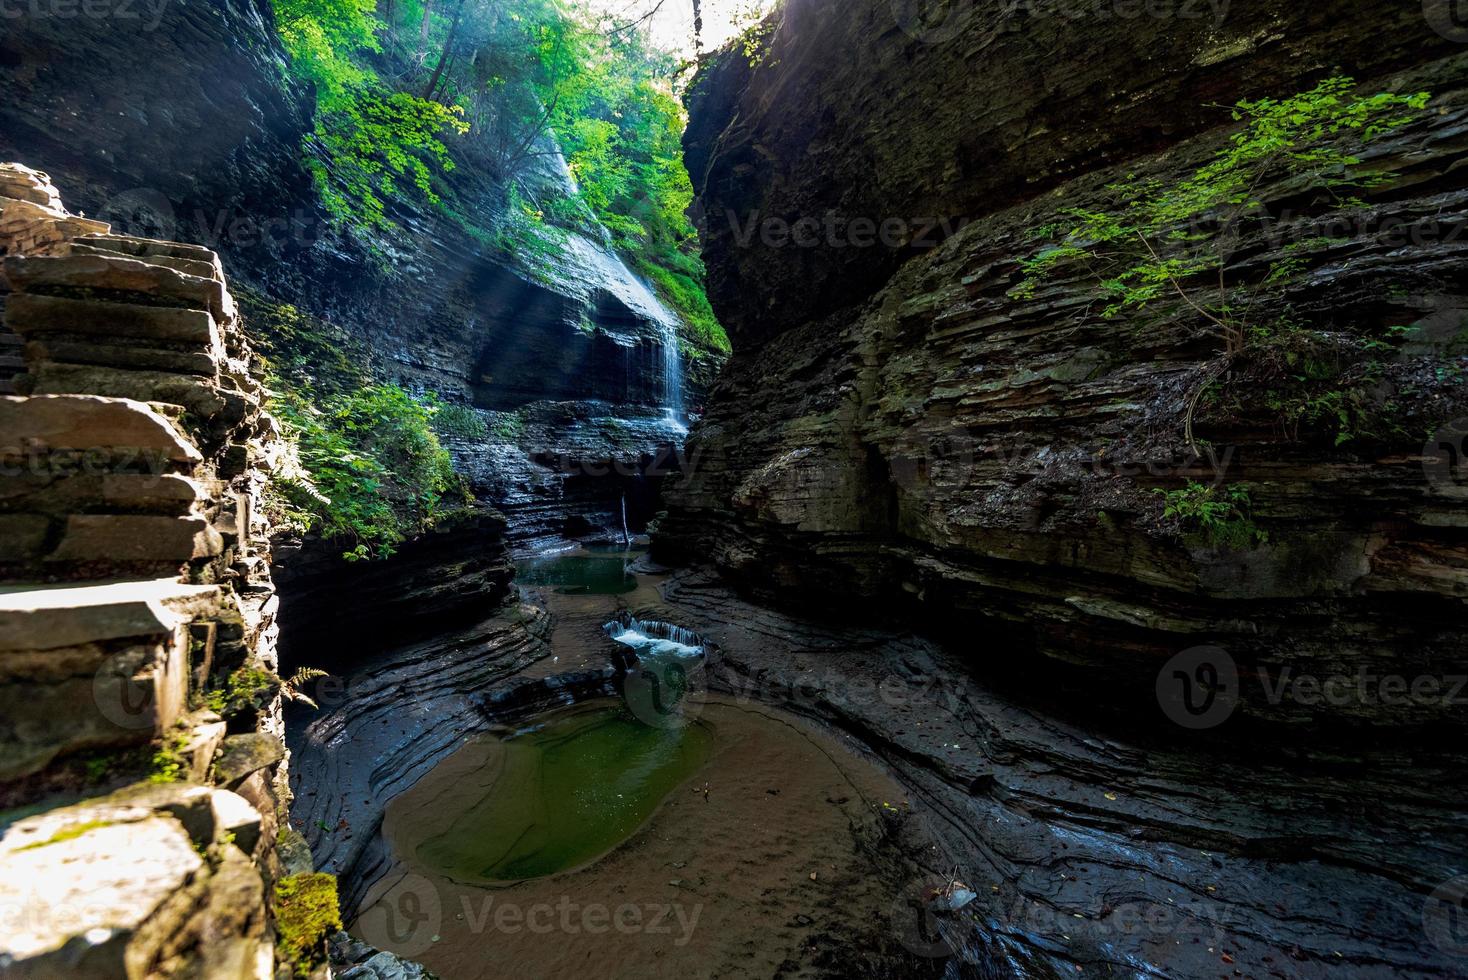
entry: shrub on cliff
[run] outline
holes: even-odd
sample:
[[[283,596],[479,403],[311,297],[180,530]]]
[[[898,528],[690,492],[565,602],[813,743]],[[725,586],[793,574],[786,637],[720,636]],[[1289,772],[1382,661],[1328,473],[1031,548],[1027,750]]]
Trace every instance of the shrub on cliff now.
[[[324,537],[345,543],[347,560],[389,557],[401,542],[435,524],[448,511],[453,500],[467,500],[465,488],[432,426],[434,404],[416,398],[395,384],[381,384],[324,397],[308,387],[279,391],[270,408],[295,443],[306,477],[278,481],[286,502]]]

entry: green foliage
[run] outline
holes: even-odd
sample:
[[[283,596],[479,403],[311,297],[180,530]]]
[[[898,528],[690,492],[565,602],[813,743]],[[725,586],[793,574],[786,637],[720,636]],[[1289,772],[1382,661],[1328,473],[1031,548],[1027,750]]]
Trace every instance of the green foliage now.
[[[325,961],[324,942],[328,936],[342,928],[338,900],[336,877],[315,871],[287,876],[279,880],[275,887],[273,907],[276,928],[277,948],[281,960],[291,965],[298,976],[307,976]]]
[[[281,480],[280,490],[288,503],[309,518],[324,537],[346,543],[345,559],[387,558],[403,540],[437,523],[454,497],[466,499],[466,490],[431,425],[438,408],[436,399],[417,399],[396,385],[383,384],[335,394],[318,394],[309,384],[276,393],[270,409],[297,445],[299,457],[310,478]]]
[[[700,356],[699,347],[721,353],[729,353],[731,347],[727,334],[715,315],[704,290],[702,263],[694,256],[686,256],[688,263],[696,265],[696,271],[681,269],[674,265],[661,265],[645,260],[637,263],[636,270],[649,280],[668,305],[680,313],[687,332],[697,346],[684,352],[695,357]]]
[[[431,423],[434,430],[439,435],[473,440],[482,439],[488,435],[488,427],[484,420],[472,407],[459,404],[444,404],[439,407],[432,417]]]
[[[693,200],[692,185],[682,160],[681,139],[686,117],[671,84],[679,69],[671,56],[648,47],[636,35],[609,37],[594,34],[574,73],[543,92],[541,97],[554,107],[549,121],[566,155],[568,167],[578,186],[578,198],[612,234],[614,244],[686,323],[688,340],[703,348],[728,352],[728,337],[714,315],[704,291],[704,269],[697,255],[697,235],[686,213]]]
[[[405,93],[366,88],[339,109],[319,114],[313,135],[317,152],[306,161],[327,210],[338,222],[362,230],[391,229],[384,200],[398,194],[401,183],[411,184],[430,204],[442,203],[431,180],[436,169],[448,172],[456,167],[441,136],[468,132],[459,110]]]
[[[232,288],[249,328],[251,338],[266,360],[268,372],[287,386],[316,383],[334,392],[361,386],[369,382],[370,352],[348,333],[289,304],[276,303],[241,285]]]
[[[182,780],[189,766],[183,754],[189,740],[188,733],[181,731],[174,731],[165,734],[152,756],[148,778],[151,783],[172,783]]]
[[[1268,541],[1268,534],[1256,526],[1252,519],[1252,505],[1250,491],[1243,485],[1229,487],[1211,486],[1191,481],[1185,488],[1170,490],[1156,490],[1164,499],[1163,519],[1177,520],[1190,534],[1208,547],[1232,550],[1246,550]]]
[[[519,410],[496,413],[492,427],[493,435],[498,439],[509,442],[516,442],[523,436],[526,429],[526,422],[523,414]]]
[[[246,711],[261,712],[272,702],[282,686],[280,678],[268,670],[250,667],[241,667],[226,677],[224,688],[211,691],[205,696],[205,706],[226,718],[231,718]]]
[[[1108,188],[1123,205],[1111,212],[1072,208],[1064,212],[1069,221],[1058,230],[1060,238],[1020,264],[1024,277],[1012,295],[1032,298],[1041,282],[1063,264],[1080,263],[1098,282],[1107,301],[1102,314],[1107,317],[1141,309],[1170,294],[1222,335],[1229,353],[1238,352],[1247,340],[1248,331],[1221,281],[1215,298],[1194,282],[1226,265],[1240,216],[1263,207],[1255,193],[1266,178],[1292,179],[1336,196],[1380,182],[1383,176],[1357,173],[1359,148],[1411,121],[1427,104],[1429,94],[1355,96],[1352,79],[1334,76],[1307,92],[1283,100],[1242,101],[1232,108],[1233,119],[1244,124],[1213,160],[1174,185],[1131,177]],[[1297,258],[1272,268],[1264,285],[1272,285],[1304,269]]]
[[[635,28],[610,23],[586,6],[554,0],[449,0],[428,6],[414,0],[380,6],[373,0],[276,0],[277,21],[295,76],[312,84],[318,96],[315,126],[305,145],[307,162],[326,208],[338,224],[364,233],[390,230],[393,197],[415,196],[458,220],[470,233],[509,253],[531,257],[557,255],[565,243],[563,227],[586,227],[593,215],[610,231],[616,248],[644,271],[658,292],[689,324],[686,340],[705,349],[728,350],[728,341],[707,303],[694,230],[686,214],[693,191],[680,154],[684,115],[673,86],[681,67],[671,55],[652,49]],[[456,157],[487,165],[503,191],[502,207],[486,209],[481,199],[458,200],[443,177],[456,167]],[[579,188],[572,198],[538,201],[556,141]]]
[[[384,25],[375,17],[376,0],[275,0],[278,31],[291,58],[292,73],[315,86],[316,124],[306,144],[307,164],[328,211],[339,224],[362,231],[390,228],[383,199],[398,193],[400,182],[411,184],[428,202],[439,203],[432,179],[435,168],[446,171],[454,166],[443,137],[467,132],[461,109],[388,87],[364,56],[382,52],[378,35]]]
[[[1210,393],[1210,404],[1232,420],[1252,418],[1262,409],[1269,413],[1270,421],[1293,441],[1328,442],[1336,447],[1367,440],[1386,441],[1405,434],[1398,419],[1401,408],[1387,374],[1386,354],[1397,360],[1398,347],[1411,328],[1387,327],[1384,338],[1360,337],[1343,331],[1325,332],[1306,328],[1287,313],[1272,322],[1251,327],[1249,343],[1235,362],[1231,380]]]

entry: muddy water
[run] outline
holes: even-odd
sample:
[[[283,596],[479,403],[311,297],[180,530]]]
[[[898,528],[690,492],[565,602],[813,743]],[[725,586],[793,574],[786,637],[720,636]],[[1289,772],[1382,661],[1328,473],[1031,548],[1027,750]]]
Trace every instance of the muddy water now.
[[[634,832],[673,790],[702,768],[710,756],[712,728],[695,722],[675,729],[649,727],[614,704],[573,709],[506,738],[487,736],[463,747],[452,765],[443,763],[392,805],[414,817],[401,821],[400,850],[422,865],[459,882],[494,883],[540,877],[573,868],[600,857]]]
[[[481,879],[569,865],[606,842],[603,828],[576,826],[584,821],[616,821],[620,803],[603,813],[564,814],[560,830],[576,843],[516,864],[499,860],[504,831],[524,817],[520,804],[510,804],[500,826],[487,826],[483,790],[493,788],[496,749],[472,742],[389,806],[383,827],[397,864],[371,894],[353,931],[373,939],[398,937],[386,947],[415,957],[447,980],[520,977],[769,976],[914,975],[924,964],[905,963],[888,918],[903,882],[881,852],[882,807],[902,804],[899,789],[831,738],[756,707],[712,699],[700,704],[693,727],[707,732],[712,747],[706,761],[662,797],[649,817],[606,855],[570,870],[494,887]],[[478,865],[481,848],[490,855],[488,877]]]
[[[348,926],[369,943],[419,961],[446,980],[632,977],[910,977],[935,975],[942,961],[912,956],[893,917],[910,883],[910,867],[888,839],[892,819],[907,807],[900,787],[838,738],[795,717],[755,704],[693,692],[674,726],[645,724],[621,699],[601,699],[534,719],[517,730],[473,738],[387,806],[382,829],[389,860]],[[595,553],[541,566],[524,592],[556,615],[552,651],[531,673],[554,673],[607,664],[610,641],[601,626],[624,604],[633,608],[656,595],[654,577],[630,574]]]

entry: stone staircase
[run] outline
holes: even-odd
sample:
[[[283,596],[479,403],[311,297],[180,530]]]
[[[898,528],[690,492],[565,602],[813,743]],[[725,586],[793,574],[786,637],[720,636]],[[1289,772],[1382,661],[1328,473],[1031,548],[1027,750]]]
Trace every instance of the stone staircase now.
[[[262,872],[271,863],[285,787],[267,527],[258,503],[266,478],[259,465],[275,435],[248,367],[250,354],[218,258],[197,246],[112,235],[106,224],[68,216],[44,173],[0,163],[0,657],[0,808],[30,805],[59,790],[84,802],[0,826],[0,908],[81,908],[82,915],[30,916],[22,929],[0,931],[0,971],[26,975],[270,977],[274,971]],[[212,711],[240,686],[230,676],[262,679],[243,708]],[[117,883],[104,902],[83,900],[107,882]]]

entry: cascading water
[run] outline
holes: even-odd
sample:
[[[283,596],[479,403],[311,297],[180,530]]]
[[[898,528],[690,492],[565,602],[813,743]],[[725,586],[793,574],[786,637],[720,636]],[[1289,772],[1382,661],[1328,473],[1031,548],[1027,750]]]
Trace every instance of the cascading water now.
[[[675,325],[670,322],[661,322],[665,413],[671,426],[685,435],[687,431],[683,400],[683,369]]]

